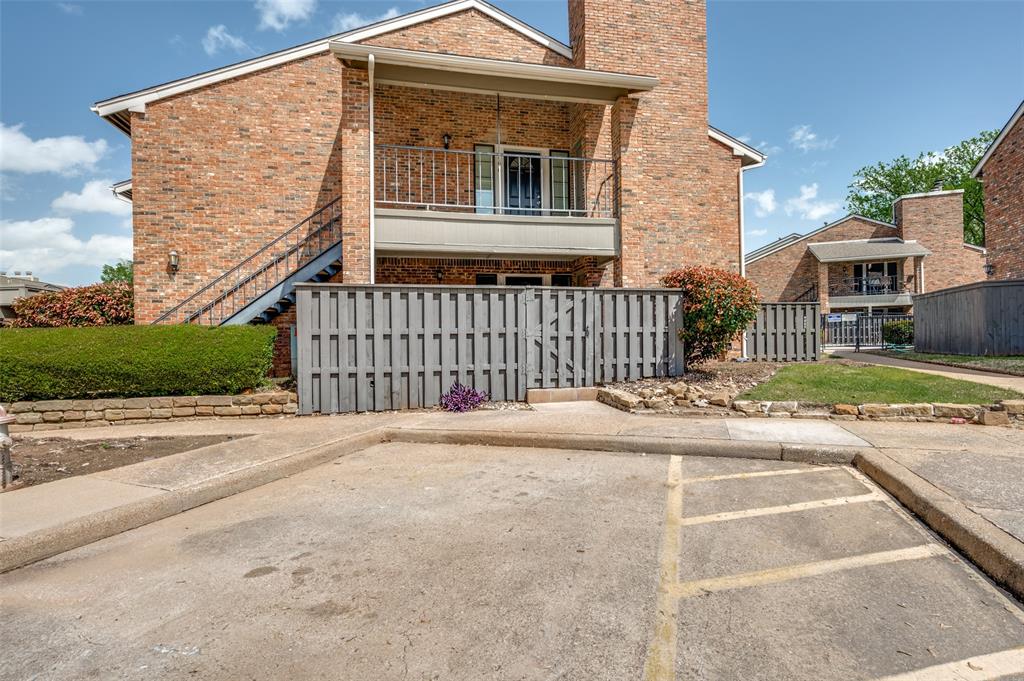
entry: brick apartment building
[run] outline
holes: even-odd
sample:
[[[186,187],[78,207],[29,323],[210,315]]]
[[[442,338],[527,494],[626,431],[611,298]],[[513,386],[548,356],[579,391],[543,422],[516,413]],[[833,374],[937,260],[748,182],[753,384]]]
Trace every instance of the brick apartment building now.
[[[989,279],[1024,279],[1024,100],[1019,106],[973,170],[973,176],[982,180],[984,193],[986,245]]]
[[[914,294],[978,281],[984,278],[985,249],[963,242],[963,190],[933,191],[900,197],[893,205],[893,223],[881,222],[852,214],[805,235],[792,234],[747,254],[746,276],[758,284],[764,302],[795,302],[820,301],[823,312],[840,311],[874,314],[894,314],[911,312]]]
[[[708,125],[705,0],[654,0],[640,4],[611,0],[569,0],[569,47],[480,0],[457,0],[205,73],[98,102],[92,109],[132,138],[132,177],[115,188],[133,201],[136,322],[273,323],[285,328],[293,324],[293,283],[312,280],[386,284],[654,286],[662,274],[683,264],[706,264],[739,271],[742,255],[742,171],[764,163],[764,155]]]

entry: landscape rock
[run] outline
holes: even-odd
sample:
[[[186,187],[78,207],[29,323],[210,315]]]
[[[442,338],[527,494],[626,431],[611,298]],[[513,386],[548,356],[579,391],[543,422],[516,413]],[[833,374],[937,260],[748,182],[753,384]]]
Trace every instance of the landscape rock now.
[[[758,401],[741,400],[733,401],[733,408],[738,411],[746,414],[759,413],[762,411],[762,403]]]
[[[711,395],[708,399],[708,401],[711,405],[724,407],[729,405],[730,399],[730,394],[723,392],[718,392]]]
[[[887,404],[868,403],[860,405],[859,409],[861,414],[868,416],[880,417],[883,416],[897,416],[901,414],[900,406]]]
[[[932,416],[934,412],[932,405],[927,403],[920,403],[918,404],[903,404],[899,405],[901,415],[914,416]]]
[[[674,397],[685,397],[690,388],[684,381],[668,386],[667,392]]]
[[[938,403],[934,405],[934,415],[938,417],[957,417],[970,420],[976,417],[982,409],[977,405]]]
[[[628,411],[643,407],[643,399],[625,391],[613,388],[603,388],[598,391],[598,401],[605,403],[616,408]],[[263,413],[267,413],[265,409]]]
[[[855,405],[838,403],[833,405],[833,413],[837,415],[850,416],[857,416],[859,413],[859,408]]]
[[[1024,415],[1024,400],[1004,400],[1000,403],[1008,413],[1014,415]]]
[[[798,405],[796,401],[776,401],[771,403],[768,409],[768,414],[791,413],[798,410]]]
[[[1003,411],[984,411],[980,414],[979,421],[982,425],[991,426],[1007,426],[1011,424],[1007,412]]]

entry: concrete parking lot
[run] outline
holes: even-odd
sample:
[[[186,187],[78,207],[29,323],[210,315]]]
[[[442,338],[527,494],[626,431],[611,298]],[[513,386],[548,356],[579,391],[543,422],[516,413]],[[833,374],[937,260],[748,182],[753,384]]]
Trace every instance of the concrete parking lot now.
[[[772,461],[396,443],[376,446],[300,474],[203,506],[0,576],[4,631],[2,679],[139,678],[388,680],[393,679],[744,679],[1024,679],[1024,611],[853,469]]]

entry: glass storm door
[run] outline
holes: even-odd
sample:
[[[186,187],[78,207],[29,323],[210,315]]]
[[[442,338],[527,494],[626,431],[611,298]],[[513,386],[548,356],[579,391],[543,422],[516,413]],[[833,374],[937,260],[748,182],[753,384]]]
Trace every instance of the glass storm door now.
[[[539,155],[534,153],[516,152],[505,157],[505,193],[507,213],[513,215],[540,215],[542,207],[542,186],[541,159]]]

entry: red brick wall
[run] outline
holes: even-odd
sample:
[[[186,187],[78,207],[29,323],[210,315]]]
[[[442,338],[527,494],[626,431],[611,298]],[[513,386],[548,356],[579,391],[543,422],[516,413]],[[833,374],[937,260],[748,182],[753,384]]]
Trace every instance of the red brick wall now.
[[[341,193],[342,64],[325,53],[149,104],[145,114],[132,113],[132,161],[136,323],[146,323]],[[181,255],[178,274],[167,272],[168,251],[175,249]]]
[[[576,122],[577,126],[607,132],[612,152],[620,159],[622,256],[615,283],[634,286],[654,286],[662,274],[682,264],[738,264],[738,237],[720,236],[737,228],[733,219],[723,224],[721,211],[708,210],[712,176],[707,121],[706,21],[704,0],[653,0],[640,4],[623,3],[618,0],[569,0],[569,26],[575,66],[588,68],[656,75],[661,82],[654,90],[634,98],[622,98],[613,108],[610,125],[602,121]]]
[[[365,40],[362,44],[413,50],[559,66],[571,66],[566,58],[474,9],[462,12],[412,26]]]
[[[899,199],[894,205],[894,217],[904,240],[916,240],[932,253],[924,258],[924,291],[933,291],[974,282],[984,279],[984,256],[979,250],[963,245],[963,191],[945,191]]]
[[[988,261],[994,268],[993,279],[1011,279],[1024,278],[1024,117],[1008,132],[983,169],[983,174],[986,232],[986,245],[988,252]]]
[[[898,230],[894,227],[889,227],[854,217],[806,239],[795,243],[772,254],[747,264],[746,276],[758,285],[762,300],[766,302],[781,302],[792,301],[813,286],[819,283],[818,261],[806,247],[812,243],[898,236]]]
[[[740,244],[739,201],[739,174],[741,167],[741,158],[734,155],[732,148],[714,140],[710,140],[709,151],[709,181],[706,223],[711,226],[705,237],[713,245],[704,264],[739,272]]]
[[[600,279],[601,267],[588,258],[573,260],[478,259],[454,258],[423,258],[381,257],[377,260],[377,284],[475,285],[475,275],[485,273],[518,274],[550,274],[563,273],[576,275],[575,285],[584,286],[596,285],[594,281]],[[439,268],[443,273],[439,282],[436,275]]]

